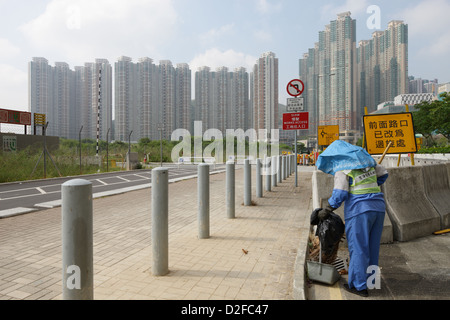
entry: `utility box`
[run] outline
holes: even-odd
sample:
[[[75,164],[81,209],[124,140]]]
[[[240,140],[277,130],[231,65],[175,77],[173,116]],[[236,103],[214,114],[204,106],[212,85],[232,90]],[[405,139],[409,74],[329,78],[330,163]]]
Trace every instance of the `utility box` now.
[[[139,164],[138,157],[138,153],[133,152],[131,153],[127,153],[126,162],[126,170],[132,170],[136,169],[138,162]]]

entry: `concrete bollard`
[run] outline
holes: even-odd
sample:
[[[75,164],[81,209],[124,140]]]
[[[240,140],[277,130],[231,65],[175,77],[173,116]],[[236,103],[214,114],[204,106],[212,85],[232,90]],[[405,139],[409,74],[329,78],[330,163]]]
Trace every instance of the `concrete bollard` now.
[[[210,237],[210,199],[209,176],[209,164],[203,163],[198,165],[198,239],[205,239]]]
[[[250,206],[251,204],[251,169],[250,160],[245,158],[244,163],[244,206]]]
[[[272,167],[272,186],[275,187],[277,186],[277,158],[276,156],[272,156],[272,164],[271,169]]]
[[[226,190],[227,212],[227,218],[232,219],[236,218],[235,217],[235,165],[234,161],[230,161],[226,163]]]
[[[62,300],[93,300],[93,215],[92,192],[92,183],[83,179],[74,179],[63,183],[61,187],[62,199],[62,262],[63,274],[62,278],[63,292]]]
[[[165,275],[169,272],[168,267],[168,168],[161,167],[152,169],[152,189],[151,187],[152,194],[151,198],[152,208],[152,252],[153,256],[152,273],[156,276],[161,276]]]
[[[283,180],[286,180],[287,178],[287,158],[285,155],[283,158]]]
[[[277,163],[278,167],[278,172],[277,176],[278,180],[278,183],[282,183],[282,156],[280,155],[279,154]]]
[[[288,178],[291,174],[291,155],[288,155],[287,158],[287,176]]]
[[[261,159],[259,158],[257,159],[256,160],[256,197],[261,198],[263,197],[262,178],[262,166]]]
[[[264,169],[265,177],[265,190],[270,192],[271,190],[271,157],[266,157],[265,160],[265,171]]]

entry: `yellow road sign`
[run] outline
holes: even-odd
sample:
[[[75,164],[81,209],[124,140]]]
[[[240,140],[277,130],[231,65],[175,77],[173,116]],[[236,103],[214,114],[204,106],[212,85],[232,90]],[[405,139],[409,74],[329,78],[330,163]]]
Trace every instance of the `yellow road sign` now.
[[[413,124],[412,113],[398,113],[396,114],[370,115],[364,115],[364,133],[366,141],[367,150],[369,154],[383,154],[389,142],[393,142],[387,153],[389,154],[398,153],[413,153],[417,152],[417,148]]]
[[[331,144],[334,140],[339,140],[339,126],[337,125],[330,125],[326,126],[318,126],[318,144],[323,146],[327,146]]]
[[[34,124],[37,125],[42,125],[42,126],[46,124],[46,114],[34,113]]]

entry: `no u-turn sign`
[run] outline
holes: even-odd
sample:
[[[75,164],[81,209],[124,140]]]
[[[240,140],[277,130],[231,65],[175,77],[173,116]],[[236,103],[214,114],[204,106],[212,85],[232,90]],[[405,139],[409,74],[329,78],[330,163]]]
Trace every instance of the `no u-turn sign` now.
[[[289,82],[287,86],[287,91],[289,95],[296,97],[300,96],[303,93],[304,89],[304,84],[301,80],[297,79],[294,79]]]

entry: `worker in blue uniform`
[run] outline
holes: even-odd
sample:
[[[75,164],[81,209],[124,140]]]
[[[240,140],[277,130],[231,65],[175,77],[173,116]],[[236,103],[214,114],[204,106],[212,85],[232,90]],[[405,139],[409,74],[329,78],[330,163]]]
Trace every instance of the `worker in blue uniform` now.
[[[368,297],[367,282],[368,277],[367,268],[372,265],[378,266],[380,244],[385,214],[385,203],[383,194],[379,186],[384,183],[388,176],[387,170],[382,166],[378,164],[374,167],[369,167],[361,169],[347,170],[337,171],[334,175],[334,185],[332,196],[328,199],[328,203],[327,207],[322,209],[318,214],[319,219],[323,220],[327,218],[331,212],[338,208],[345,202],[344,209],[345,229],[348,245],[350,260],[348,274],[348,284],[343,285],[346,290],[364,297]]]

